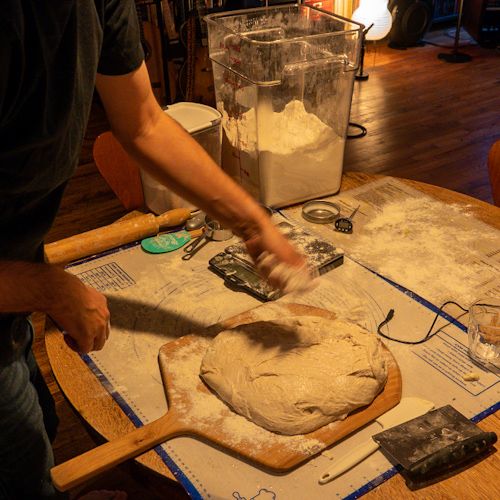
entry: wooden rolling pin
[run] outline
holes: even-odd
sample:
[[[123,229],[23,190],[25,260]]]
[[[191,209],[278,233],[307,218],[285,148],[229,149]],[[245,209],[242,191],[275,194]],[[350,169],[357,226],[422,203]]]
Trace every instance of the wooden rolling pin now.
[[[161,230],[168,227],[173,227],[183,224],[191,215],[191,210],[187,208],[178,208],[166,212],[158,216],[151,214],[146,214],[128,219],[121,220],[109,225],[45,245],[45,261],[52,264],[65,264],[75,260],[111,249],[121,245],[155,235]]]

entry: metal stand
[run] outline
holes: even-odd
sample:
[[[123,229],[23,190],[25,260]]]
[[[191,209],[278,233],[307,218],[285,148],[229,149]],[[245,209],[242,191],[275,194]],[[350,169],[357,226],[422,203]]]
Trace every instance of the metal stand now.
[[[439,53],[438,58],[446,62],[453,63],[463,63],[471,61],[472,57],[469,55],[458,51],[459,46],[460,32],[462,16],[463,4],[463,0],[460,0],[458,16],[455,36],[454,47],[452,53]]]
[[[364,81],[368,80],[369,76],[368,74],[364,73],[364,61],[366,41],[366,35],[368,31],[372,28],[374,24],[373,23],[365,29],[362,33],[362,39],[360,57],[360,63],[358,71],[355,77],[355,81]],[[364,137],[367,133],[367,129],[363,125],[349,121],[348,126],[350,128],[359,131],[355,133],[347,133],[347,139],[355,139]]]
[[[369,76],[369,75],[363,72],[364,70],[364,63],[365,47],[364,36],[363,39],[361,50],[360,64],[358,73],[354,76],[357,81],[364,81],[368,80]]]
[[[373,23],[362,32],[362,39],[360,57],[360,64],[358,72],[355,76],[355,80],[360,81],[364,81],[368,80],[369,76],[368,74],[364,73],[364,61],[366,42],[366,35],[371,28],[375,25]]]

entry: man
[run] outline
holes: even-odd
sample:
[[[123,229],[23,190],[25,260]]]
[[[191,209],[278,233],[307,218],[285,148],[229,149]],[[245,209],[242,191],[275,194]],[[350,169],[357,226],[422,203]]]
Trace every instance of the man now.
[[[95,85],[106,110],[113,132],[131,156],[160,181],[229,227],[244,240],[253,259],[266,252],[277,262],[301,267],[303,260],[271,223],[257,203],[226,176],[195,141],[160,109],[153,95],[144,61],[133,0],[3,0],[0,21],[0,499],[50,498],[56,495],[48,475],[53,459],[50,444],[56,430],[54,407],[31,353],[32,330],[27,315],[34,310],[46,312],[70,337],[76,349],[81,352],[102,349],[109,334],[109,314],[105,297],[60,268],[43,263],[43,239],[55,216],[66,182],[76,167]],[[270,268],[262,270],[269,276]]]

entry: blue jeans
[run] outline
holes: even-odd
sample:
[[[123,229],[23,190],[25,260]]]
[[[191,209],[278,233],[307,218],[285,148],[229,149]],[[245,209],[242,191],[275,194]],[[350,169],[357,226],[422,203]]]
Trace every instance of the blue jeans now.
[[[0,321],[0,499],[17,500],[59,498],[50,480],[49,472],[54,463],[49,434],[55,438],[57,422],[53,400],[35,362],[31,349],[34,328],[25,316],[1,316]]]

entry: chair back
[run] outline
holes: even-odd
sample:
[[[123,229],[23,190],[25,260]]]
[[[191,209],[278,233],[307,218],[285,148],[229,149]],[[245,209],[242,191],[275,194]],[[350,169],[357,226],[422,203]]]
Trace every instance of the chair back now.
[[[99,135],[96,139],[93,146],[93,155],[94,161],[100,173],[126,209],[131,210],[142,208],[144,204],[144,198],[142,184],[139,167],[123,148],[110,130]]]
[[[500,140],[497,140],[490,149],[488,157],[488,169],[489,175],[492,194],[495,205],[500,207]]]

